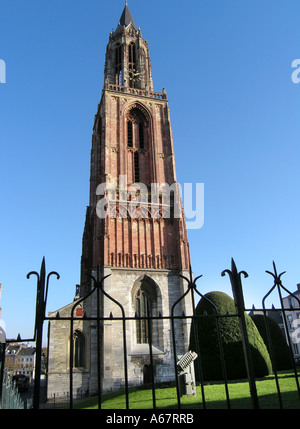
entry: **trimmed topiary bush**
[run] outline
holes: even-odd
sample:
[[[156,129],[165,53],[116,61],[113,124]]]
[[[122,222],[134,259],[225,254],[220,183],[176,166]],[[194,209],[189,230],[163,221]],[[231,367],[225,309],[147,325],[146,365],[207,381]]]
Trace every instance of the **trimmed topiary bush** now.
[[[270,317],[266,316],[266,318],[269,328],[274,358],[277,370],[284,370],[293,368],[293,362],[291,356],[290,349],[287,343],[283,333],[281,329],[277,323]],[[255,314],[257,315],[250,316],[254,322],[270,353],[270,347],[267,334],[264,315]]]
[[[219,330],[222,341],[224,353],[226,371],[228,379],[239,379],[247,377],[247,373],[245,363],[240,329],[239,318],[228,315],[236,313],[234,301],[230,296],[222,292],[210,292],[201,299],[197,306],[195,313],[198,317],[193,319],[191,328],[190,341],[190,349],[194,351],[200,355],[203,378],[205,380],[220,380],[224,379],[221,363],[216,317],[213,317],[216,313],[213,306],[210,302],[214,304],[219,315],[226,315],[227,317],[219,317]],[[270,358],[266,347],[252,319],[245,313],[248,334],[255,375],[256,377],[260,377],[268,375],[272,373],[272,368]],[[199,365],[199,356],[195,363],[195,369],[196,379],[200,380]]]

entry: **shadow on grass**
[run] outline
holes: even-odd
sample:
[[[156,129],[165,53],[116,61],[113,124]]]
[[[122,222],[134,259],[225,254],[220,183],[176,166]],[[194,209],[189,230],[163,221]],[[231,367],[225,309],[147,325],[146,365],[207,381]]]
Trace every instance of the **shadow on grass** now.
[[[207,401],[204,407],[202,402],[198,404],[194,402],[187,402],[181,403],[181,409],[228,409],[227,402],[223,400],[219,401]],[[285,392],[281,393],[282,409],[300,409],[300,399],[297,391],[290,392]],[[280,409],[281,407],[277,392],[272,394],[260,395],[259,398],[259,409]],[[248,396],[247,398],[236,398],[230,399],[230,409],[253,409],[251,400]],[[172,405],[164,407],[166,409],[178,409],[177,405]]]
[[[183,397],[181,403],[181,409],[228,409],[227,402],[223,400],[214,401],[214,400],[207,401],[205,407],[204,407],[200,397],[195,397],[189,402],[189,397]],[[118,391],[105,395],[105,401],[102,405],[104,409],[125,409],[125,400],[123,392]],[[291,392],[285,392],[281,393],[282,405],[282,409],[300,409],[300,402],[297,390]],[[274,393],[273,394],[259,395],[259,405],[260,409],[281,409],[278,394]],[[247,398],[236,398],[230,399],[230,409],[253,409],[251,400],[248,396]],[[157,409],[178,409],[177,402],[170,405],[170,402],[175,401],[175,398],[165,396],[165,400],[157,399]],[[98,397],[93,397],[74,405],[74,408],[86,409],[91,408],[98,408]],[[130,398],[130,409],[137,409],[142,408],[138,405],[143,404],[143,409],[151,409],[153,408],[151,399],[148,400],[147,406],[145,406],[145,400],[136,398]],[[109,405],[104,403],[111,400],[114,401]],[[169,405],[163,404],[163,402],[169,402]]]

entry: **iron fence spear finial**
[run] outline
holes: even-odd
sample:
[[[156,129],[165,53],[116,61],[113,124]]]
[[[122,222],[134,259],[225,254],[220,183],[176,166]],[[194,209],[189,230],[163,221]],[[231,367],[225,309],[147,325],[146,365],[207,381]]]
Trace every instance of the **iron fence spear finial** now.
[[[273,260],[273,265],[274,273],[273,273],[270,271],[266,270],[266,273],[270,274],[274,279],[274,281],[275,285],[282,286],[281,277],[282,275],[286,273],[286,271],[283,272],[278,275],[276,265],[274,261]]]

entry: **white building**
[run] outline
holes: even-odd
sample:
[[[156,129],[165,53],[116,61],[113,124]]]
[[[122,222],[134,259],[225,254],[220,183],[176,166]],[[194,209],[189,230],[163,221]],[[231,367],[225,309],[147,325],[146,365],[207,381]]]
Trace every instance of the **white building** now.
[[[288,309],[285,312],[287,323],[287,330],[286,334],[290,337],[293,350],[294,357],[296,362],[300,362],[300,284],[297,285],[297,290],[293,293],[284,298],[283,299],[283,303],[284,309]]]

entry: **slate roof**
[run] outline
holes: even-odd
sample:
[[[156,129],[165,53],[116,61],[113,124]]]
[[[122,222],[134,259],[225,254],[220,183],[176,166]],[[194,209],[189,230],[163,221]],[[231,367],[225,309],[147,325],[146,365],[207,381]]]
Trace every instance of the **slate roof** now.
[[[131,24],[136,31],[138,30],[138,29],[135,23],[128,6],[126,1],[126,4],[122,14],[119,22],[119,26],[124,26],[126,27]]]
[[[34,355],[36,350],[34,347],[28,347],[21,349],[18,354],[19,355],[27,356]]]

